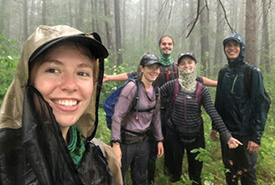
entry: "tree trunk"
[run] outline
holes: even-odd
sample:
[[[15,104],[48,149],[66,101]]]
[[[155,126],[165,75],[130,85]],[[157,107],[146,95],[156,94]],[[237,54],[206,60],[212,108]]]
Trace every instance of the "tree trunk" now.
[[[108,20],[110,19],[106,19],[105,21],[105,25],[107,40],[107,48],[111,50],[112,52],[114,49],[114,45],[112,39],[112,30]],[[107,18],[111,18],[109,3],[109,1],[108,0],[104,0],[104,11],[105,15]]]
[[[194,52],[195,50],[195,45],[196,41],[195,43],[195,38],[194,34],[190,34],[189,39],[189,50]],[[190,7],[189,11],[189,15],[191,15],[196,11],[195,8],[193,0],[189,0]],[[190,21],[191,23],[191,20]]]
[[[47,8],[46,4],[46,0],[42,0],[42,24],[45,25],[47,24],[46,18]]]
[[[73,17],[72,8],[72,4],[71,0],[69,0],[69,17],[70,25],[73,26],[74,26]]]
[[[200,29],[201,39],[200,37],[201,45],[201,59],[203,67],[203,71],[204,75],[208,75],[210,74],[209,53],[209,48],[208,33],[208,29],[209,21],[207,9],[205,7],[205,0],[200,0],[200,10],[202,10],[200,16]],[[204,8],[203,10],[201,9]]]
[[[23,24],[24,22],[23,27],[24,32],[23,35],[24,35],[23,40],[26,40],[28,36],[28,0],[24,0],[23,4],[24,8],[23,9],[24,13],[23,18],[24,16],[23,20]]]
[[[5,23],[6,11],[6,4],[7,0],[2,0],[1,2],[0,9],[1,13],[0,20],[0,33],[4,33],[5,24],[3,23]]]
[[[142,0],[138,1],[140,2],[139,5],[139,14],[138,12],[139,16],[137,17],[141,18],[138,20],[140,21],[139,26],[140,24],[139,35],[139,40],[140,44],[142,44],[143,32],[142,33],[143,27],[143,23],[142,25],[143,21],[143,16],[141,16],[143,11],[142,10],[143,6],[142,5]]]
[[[144,16],[143,21],[144,19],[143,24],[143,36],[142,41],[146,41],[145,40],[147,36],[147,27],[148,23],[147,25],[148,19],[148,2],[149,2],[148,0],[144,0],[144,14],[143,18]]]
[[[125,46],[126,42],[125,44],[126,38],[126,12],[127,8],[126,7],[126,0],[123,0],[123,5],[122,18],[123,22],[122,26],[123,24],[122,35],[122,45]]]
[[[263,21],[262,30],[262,42],[261,53],[260,64],[265,68],[263,68],[266,72],[270,72],[269,59],[269,39],[268,22],[268,4],[267,0],[262,0]]]
[[[240,5],[240,13],[238,17],[238,21],[239,27],[238,25],[239,30],[238,28],[239,31],[238,31],[241,35],[245,35],[245,0],[241,0]]]
[[[246,20],[245,24],[246,28],[245,31],[246,40],[245,38],[246,44],[246,58],[248,62],[254,65],[258,64],[257,63],[256,57],[257,59],[256,52],[256,37],[257,39],[256,32],[256,28],[257,30],[256,23],[256,0],[246,0]]]
[[[221,67],[221,64],[223,64],[223,49],[222,44],[224,32],[224,27],[225,23],[223,15],[223,12],[221,4],[217,1],[217,11],[216,13],[217,17],[216,22],[217,20],[216,27],[216,38],[215,49],[214,64],[214,68],[213,70],[215,74],[217,73],[218,69],[222,68]]]
[[[120,15],[120,0],[116,0],[114,1],[115,19],[115,23],[116,27],[115,25],[116,39],[116,46],[117,58],[118,56],[117,61],[117,65],[118,67],[121,63],[122,65],[122,53],[121,49],[122,51],[121,42],[121,32]]]
[[[83,26],[83,21],[85,5],[85,0],[79,0],[78,12],[77,15],[76,28],[81,30]]]
[[[163,19],[164,15],[163,16],[164,12],[162,8],[163,0],[158,0],[158,5],[157,20],[157,27],[158,37],[159,39],[162,35],[163,37],[164,31],[163,31],[164,29],[164,17]]]

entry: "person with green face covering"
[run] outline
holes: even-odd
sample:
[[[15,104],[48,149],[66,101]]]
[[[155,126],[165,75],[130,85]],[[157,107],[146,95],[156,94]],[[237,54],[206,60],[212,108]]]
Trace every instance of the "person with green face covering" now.
[[[172,37],[168,35],[165,35],[160,38],[158,45],[159,43],[160,54],[159,59],[162,65],[160,68],[160,73],[158,77],[154,83],[155,86],[157,86],[161,87],[163,84],[176,78],[178,78],[178,74],[177,65],[173,58],[172,59],[172,54],[174,46],[174,41]],[[156,142],[152,141],[151,144],[151,153],[148,166],[148,181],[150,185],[154,181],[156,156],[157,156],[157,146]],[[104,75],[103,82],[112,81],[126,81],[128,78],[133,77],[137,75],[136,71],[131,72],[119,74],[117,75]],[[165,108],[166,104],[165,100],[161,100],[161,119],[163,130],[163,135],[165,135],[165,126],[167,122],[166,116],[166,110]],[[198,77],[198,80],[202,82],[204,85],[209,86],[213,86],[213,87],[217,86],[217,81],[212,80],[204,77]],[[170,152],[165,150],[165,151],[165,160],[167,155],[168,157]],[[165,142],[164,144],[164,150],[165,148]],[[149,137],[152,138],[153,140],[153,137]],[[166,163],[165,166],[167,166]]]

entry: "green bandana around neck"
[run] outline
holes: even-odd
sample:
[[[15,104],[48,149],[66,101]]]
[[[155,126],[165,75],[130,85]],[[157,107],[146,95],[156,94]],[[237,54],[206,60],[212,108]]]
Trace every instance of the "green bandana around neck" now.
[[[70,127],[68,135],[69,133],[70,135],[70,142],[68,146],[67,146],[71,156],[76,167],[77,166],[79,165],[84,152],[85,152],[85,148],[84,143],[82,139],[82,136],[80,132],[76,127],[75,125],[74,125]]]
[[[179,82],[184,91],[189,92],[194,92],[196,88],[197,80],[196,82],[197,74],[196,68],[195,68],[191,70],[185,71],[187,70],[183,71],[178,68],[179,76]]]
[[[172,57],[172,52],[168,54],[164,53],[161,51],[160,50],[161,56],[160,55],[159,59],[162,65],[167,66],[173,64],[174,61]]]

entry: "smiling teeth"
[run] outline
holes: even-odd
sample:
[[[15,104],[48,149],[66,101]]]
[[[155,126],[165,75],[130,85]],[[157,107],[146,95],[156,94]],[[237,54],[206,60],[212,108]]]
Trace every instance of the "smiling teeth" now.
[[[77,101],[73,100],[60,100],[56,101],[57,104],[65,106],[73,106],[77,104]]]

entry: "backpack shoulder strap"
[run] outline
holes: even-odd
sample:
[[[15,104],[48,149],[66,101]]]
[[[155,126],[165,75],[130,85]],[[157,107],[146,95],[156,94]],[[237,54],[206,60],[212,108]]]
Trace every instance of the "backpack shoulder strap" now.
[[[132,79],[128,80],[134,82],[137,87],[137,89],[135,97],[136,97],[134,101],[136,101],[132,103],[132,108],[135,107],[134,110],[135,108],[136,114],[135,118],[136,120],[140,119],[138,117],[138,113],[139,101],[140,103],[139,99],[140,85],[138,80],[136,79]]]
[[[248,95],[250,94],[249,91],[250,93],[251,82],[253,69],[256,68],[256,67],[250,64],[248,64],[244,72],[244,82],[246,91]]]
[[[179,80],[177,77],[174,82],[175,82],[174,85],[174,87],[173,96],[169,102],[169,110],[167,112],[168,114],[166,115],[170,116],[171,114],[173,105],[178,94],[180,89]]]
[[[200,108],[201,104],[201,91],[202,93],[203,84],[201,82],[197,82],[196,87],[196,92],[195,90],[197,103]]]
[[[228,67],[228,65],[227,65],[221,69],[218,75],[218,83],[220,83],[220,85],[221,85],[226,71]]]
[[[173,72],[175,75],[177,80],[178,76],[178,71],[177,66],[177,62],[172,63],[174,64],[174,72]]]

